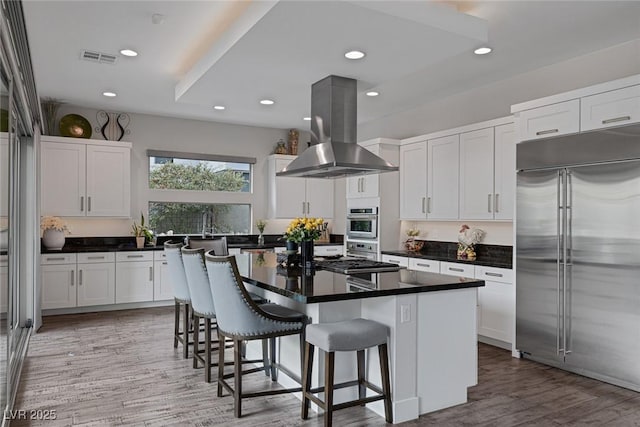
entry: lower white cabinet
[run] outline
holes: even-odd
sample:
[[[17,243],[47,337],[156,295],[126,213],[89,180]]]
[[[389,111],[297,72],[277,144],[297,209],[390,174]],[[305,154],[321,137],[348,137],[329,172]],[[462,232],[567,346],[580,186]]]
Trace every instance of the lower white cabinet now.
[[[76,281],[76,265],[75,254],[73,254],[73,260],[66,264],[46,264],[41,266],[42,300],[42,309],[48,309],[75,307],[77,304]],[[70,258],[69,256],[59,258]]]
[[[342,245],[324,245],[320,246],[314,246],[314,256],[324,256],[343,255],[344,249]]]
[[[154,301],[172,300],[174,297],[170,276],[166,259],[163,251],[154,251],[154,272],[153,289],[154,287],[153,297]]]
[[[81,253],[77,255],[77,306],[87,306],[115,304],[115,258],[114,253]]]
[[[440,271],[441,274],[468,278],[475,278],[475,272],[474,265],[470,264],[466,264],[451,262],[446,262],[441,262]]]
[[[154,285],[153,281],[154,277],[153,270],[154,264],[152,251],[136,252],[118,252],[116,255],[116,303],[123,303],[152,301],[154,297]]]
[[[408,269],[413,270],[426,272],[439,273],[440,271],[440,261],[436,261],[427,259],[417,258],[409,258],[408,263]]]
[[[509,269],[494,268],[490,267],[476,266],[476,279],[485,280],[485,286],[478,288],[478,298],[479,308],[478,331],[479,335],[502,341],[508,343],[512,343],[514,333],[513,329],[515,312],[515,295],[513,283],[513,272]]]
[[[390,255],[386,254],[382,254],[381,261],[384,262],[396,264],[402,267],[408,267],[409,263],[409,258],[400,256]]]

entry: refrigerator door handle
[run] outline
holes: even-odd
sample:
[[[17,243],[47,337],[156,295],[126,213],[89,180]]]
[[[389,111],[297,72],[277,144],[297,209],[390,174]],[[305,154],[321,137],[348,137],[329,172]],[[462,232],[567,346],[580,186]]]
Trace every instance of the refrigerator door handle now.
[[[565,252],[564,261],[565,265],[564,270],[564,322],[563,344],[565,351],[565,355],[570,354],[571,336],[571,301],[567,299],[567,294],[571,296],[571,286],[572,246],[572,204],[573,200],[572,193],[572,178],[571,171],[566,171],[565,199]]]
[[[556,344],[556,354],[560,355],[564,350],[561,346],[563,327],[565,325],[561,325],[561,306],[563,269],[563,253],[562,248],[563,244],[562,239],[563,236],[562,231],[563,204],[562,203],[563,172],[559,169],[557,179],[557,256],[556,260],[557,266],[557,274],[556,278],[557,286],[557,307]]]

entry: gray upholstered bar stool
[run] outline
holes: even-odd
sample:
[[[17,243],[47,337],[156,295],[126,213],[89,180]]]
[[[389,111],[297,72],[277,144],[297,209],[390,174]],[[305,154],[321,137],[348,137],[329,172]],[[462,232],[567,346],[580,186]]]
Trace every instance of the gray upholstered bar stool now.
[[[181,252],[182,242],[168,241],[164,243],[164,251],[166,255],[167,263],[173,289],[175,305],[174,336],[174,348],[178,348],[178,342],[182,343],[183,347],[183,357],[188,358],[189,335],[191,326],[191,314],[190,310],[191,299],[187,283]],[[184,308],[183,328],[180,331],[180,313],[182,308]]]
[[[345,408],[364,404],[384,399],[385,418],[388,423],[393,423],[387,344],[388,327],[377,322],[364,319],[355,319],[340,322],[315,324],[308,325],[306,330],[305,359],[303,375],[303,397],[301,418],[307,419],[311,400],[324,410],[324,426],[331,426],[333,411]],[[357,351],[358,380],[339,384],[334,384],[334,364],[336,351]],[[378,346],[382,381],[382,390],[365,379],[365,349]],[[324,387],[311,390],[311,382],[314,347],[317,347],[325,352],[325,372]],[[358,394],[359,398],[353,401],[337,404],[333,404],[333,395],[334,389],[357,385],[359,386]],[[324,390],[325,397],[324,402],[313,394]],[[374,396],[366,397],[366,387],[379,394]]]
[[[239,274],[236,262],[235,256],[219,257],[206,253],[206,265],[214,301],[218,325],[219,340],[223,341],[227,337],[232,339],[234,344],[234,374],[224,374],[224,349],[219,350],[218,375],[218,385],[217,394],[221,398],[224,388],[234,396],[234,415],[239,418],[242,413],[241,406],[242,398],[264,396],[301,391],[301,387],[285,389],[281,388],[247,393],[242,392],[242,375],[248,373],[255,372],[259,369],[242,371],[241,364],[242,341],[271,338],[292,335],[300,335],[302,345],[307,318],[304,314],[273,304],[257,305],[251,298]],[[272,354],[270,364],[276,366],[275,354]],[[234,377],[234,388],[225,380]]]

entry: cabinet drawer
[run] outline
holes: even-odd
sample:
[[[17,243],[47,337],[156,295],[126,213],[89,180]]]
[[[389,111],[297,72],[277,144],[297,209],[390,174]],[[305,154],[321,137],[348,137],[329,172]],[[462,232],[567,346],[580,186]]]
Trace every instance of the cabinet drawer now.
[[[315,255],[320,256],[324,256],[341,255],[343,252],[343,246],[315,246],[314,251]]]
[[[153,257],[154,261],[162,261],[166,260],[166,255],[164,251],[165,250],[155,250],[157,251],[153,251]]]
[[[581,130],[584,131],[623,125],[640,121],[640,85],[639,85],[581,98]]]
[[[408,268],[411,270],[439,273],[440,271],[440,261],[436,261],[432,260],[417,258],[409,258]]]
[[[41,265],[67,264],[75,264],[77,259],[76,253],[62,253],[58,254],[41,254]]]
[[[580,106],[580,99],[573,100],[529,110],[521,111],[519,118],[519,141],[532,140],[579,132]]]
[[[474,265],[448,262],[441,262],[440,273],[442,274],[455,276],[469,278],[474,278],[475,276]]]
[[[513,270],[509,269],[505,269],[492,267],[480,266],[475,266],[475,278],[478,279],[488,281],[506,283],[513,283]]]
[[[97,252],[95,253],[77,253],[77,263],[106,263],[115,261],[115,252]]]
[[[405,257],[391,255],[383,254],[382,257],[382,262],[386,262],[396,264],[402,267],[408,267],[409,262],[409,258]]]
[[[128,251],[124,252],[117,252],[116,257],[116,261],[119,262],[145,261],[153,261],[154,256],[153,251],[141,251],[137,252],[133,251]]]

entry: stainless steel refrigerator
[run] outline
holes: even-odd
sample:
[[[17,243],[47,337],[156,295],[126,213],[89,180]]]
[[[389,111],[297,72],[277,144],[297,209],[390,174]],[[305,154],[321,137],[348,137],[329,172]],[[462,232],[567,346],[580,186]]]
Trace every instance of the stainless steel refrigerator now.
[[[516,347],[524,357],[618,385],[640,391],[640,125],[521,143],[517,148],[516,245]]]

